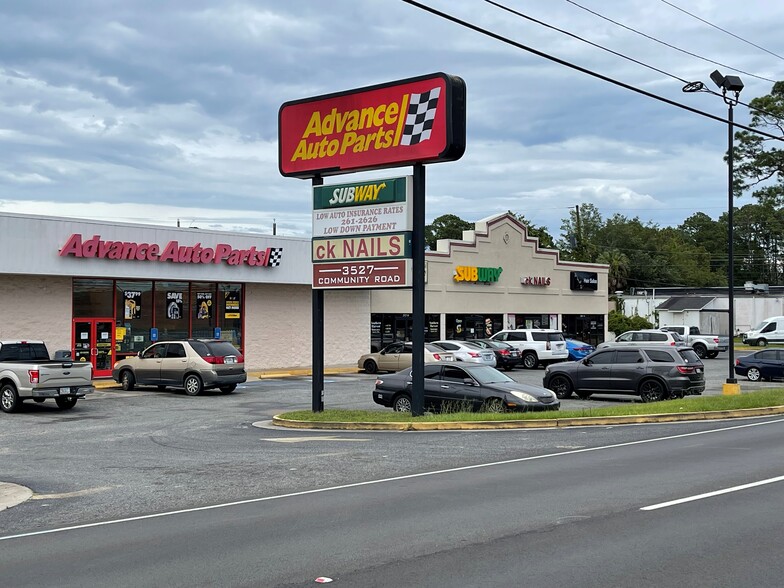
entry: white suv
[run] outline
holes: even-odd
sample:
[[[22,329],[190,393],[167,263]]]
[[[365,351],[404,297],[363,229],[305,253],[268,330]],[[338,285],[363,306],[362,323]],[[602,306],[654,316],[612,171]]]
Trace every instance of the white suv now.
[[[655,329],[642,329],[635,331],[627,331],[617,337],[612,341],[608,341],[597,345],[597,349],[622,346],[659,345],[675,346],[680,345],[686,345],[683,339],[679,334],[669,331],[663,331]]]
[[[569,358],[565,340],[561,331],[549,329],[515,329],[513,330],[502,330],[492,336],[492,340],[502,341],[519,349],[521,353],[523,368],[533,369],[540,365],[545,365],[561,361],[565,361]]]

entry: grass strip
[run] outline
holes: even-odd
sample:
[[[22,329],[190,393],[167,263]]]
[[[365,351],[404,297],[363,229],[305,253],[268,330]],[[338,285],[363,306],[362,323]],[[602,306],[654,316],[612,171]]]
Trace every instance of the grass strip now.
[[[695,396],[653,403],[629,402],[618,406],[590,408],[575,410],[562,410],[504,413],[451,412],[446,414],[428,413],[420,417],[413,417],[408,413],[399,413],[380,407],[376,410],[357,410],[327,409],[319,413],[303,410],[284,413],[277,416],[286,419],[313,422],[453,422],[560,419],[565,418],[684,413],[691,412],[706,412],[745,409],[784,405],[784,389],[766,389],[766,390],[723,396]]]

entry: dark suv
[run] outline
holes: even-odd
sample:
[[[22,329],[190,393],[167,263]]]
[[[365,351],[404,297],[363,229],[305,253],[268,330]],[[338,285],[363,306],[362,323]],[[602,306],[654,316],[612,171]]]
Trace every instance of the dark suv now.
[[[705,388],[704,365],[691,347],[640,346],[633,347],[599,349],[579,361],[556,364],[546,367],[543,385],[555,392],[559,399],[569,398],[574,391],[581,399],[586,399],[594,393],[624,394],[639,395],[644,403],[692,394],[701,394]]]

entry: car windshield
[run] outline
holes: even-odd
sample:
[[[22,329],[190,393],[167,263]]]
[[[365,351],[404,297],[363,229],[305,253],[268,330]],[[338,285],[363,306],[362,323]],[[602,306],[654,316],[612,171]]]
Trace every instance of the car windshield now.
[[[476,366],[470,370],[470,375],[481,384],[502,383],[515,382],[515,381],[494,368],[489,366]]]

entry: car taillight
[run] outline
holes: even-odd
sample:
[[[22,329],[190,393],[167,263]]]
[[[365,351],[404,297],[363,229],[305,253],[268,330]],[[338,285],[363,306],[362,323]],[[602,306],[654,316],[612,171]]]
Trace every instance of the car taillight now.
[[[671,347],[672,346],[674,346],[677,344],[675,343],[677,342],[674,341],[670,342]]]
[[[510,354],[509,350],[505,349],[500,349],[499,352],[500,354],[505,356]]]
[[[740,365],[740,360],[736,358],[735,361],[735,365],[737,365],[735,366]]]
[[[379,385],[383,384],[383,380],[377,379],[375,382],[375,386],[379,386]]]
[[[236,363],[244,363],[244,356],[242,355],[237,355],[236,358]]]
[[[225,363],[224,358],[224,357],[211,356],[207,356],[203,358],[207,363],[220,365]]]
[[[481,354],[477,352],[471,352],[469,351],[468,353],[470,357],[476,358],[481,357]]]
[[[691,366],[677,366],[677,369],[680,373],[685,374],[690,374],[695,372],[695,367]]]
[[[433,357],[436,361],[440,361],[441,359],[440,355],[437,353],[433,353]]]
[[[39,383],[39,370],[28,370],[29,378],[31,384],[35,384]]]
[[[720,338],[716,337],[713,339],[714,343],[718,344],[719,343],[719,339]]]

